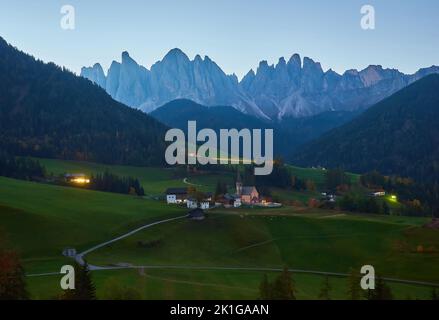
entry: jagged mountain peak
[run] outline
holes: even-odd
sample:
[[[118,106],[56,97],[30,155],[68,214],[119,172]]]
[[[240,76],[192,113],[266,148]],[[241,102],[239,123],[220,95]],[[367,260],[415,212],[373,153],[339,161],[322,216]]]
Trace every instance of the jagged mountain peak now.
[[[170,60],[186,61],[187,62],[191,60],[189,58],[181,49],[177,48],[173,48],[166,54],[162,61],[163,62]]]
[[[301,67],[301,63],[302,64],[300,55],[296,53],[297,54],[293,54],[290,58],[288,62],[289,65],[293,64],[294,65],[299,65],[297,66]]]
[[[203,62],[203,57],[202,59],[201,55],[197,54],[194,59],[194,62],[200,62],[198,63]]]
[[[267,60],[262,60],[255,71],[251,70],[239,81],[235,74],[228,75],[208,56],[196,55],[192,61],[180,48],[174,48],[168,52],[162,60],[155,63],[150,70],[137,64],[126,51],[122,53],[122,63],[113,61],[106,77],[100,65],[96,65],[91,68],[82,68],[81,74],[104,88],[113,98],[129,105],[149,112],[166,103],[178,98],[187,98],[203,105],[230,105],[241,111],[263,118],[279,119],[285,116],[300,117],[313,115],[330,110],[354,110],[366,108],[417,80],[431,73],[439,73],[439,67],[424,68],[412,75],[406,75],[395,69],[385,69],[380,65],[370,65],[362,70],[351,69],[339,74],[331,69],[324,72],[320,63],[306,56],[302,59],[299,54],[292,54],[287,63],[285,58],[281,57],[276,64],[269,64]]]
[[[277,66],[284,66],[286,65],[286,61],[284,57],[280,57],[278,60]]]

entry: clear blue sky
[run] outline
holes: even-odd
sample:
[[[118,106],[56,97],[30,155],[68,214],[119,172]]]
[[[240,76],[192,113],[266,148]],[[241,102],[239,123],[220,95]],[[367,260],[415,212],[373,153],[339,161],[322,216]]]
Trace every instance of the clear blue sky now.
[[[45,61],[51,61],[77,72],[84,66],[100,62],[106,71],[112,60],[120,60],[121,51],[127,50],[136,61],[148,67],[172,48],[179,47],[192,58],[197,54],[208,55],[228,73],[236,73],[240,78],[251,68],[256,68],[261,59],[274,64],[282,55],[288,59],[294,52],[321,62],[324,69],[332,68],[340,73],[351,68],[361,69],[370,64],[379,64],[411,73],[422,67],[439,64],[439,0],[309,0],[305,1],[281,0],[127,0],[45,0],[41,1],[19,0],[0,0],[0,36],[21,49]],[[76,31],[62,30],[60,26],[60,7],[65,4],[70,4],[76,7]],[[374,5],[376,12],[376,30],[366,31],[360,28],[360,8],[366,4]]]

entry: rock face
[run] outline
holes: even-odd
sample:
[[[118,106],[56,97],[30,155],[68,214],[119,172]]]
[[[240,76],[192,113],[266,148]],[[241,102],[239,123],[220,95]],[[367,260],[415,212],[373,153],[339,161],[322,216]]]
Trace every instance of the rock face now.
[[[324,72],[320,64],[307,57],[302,60],[298,54],[294,54],[288,61],[281,57],[276,65],[269,65],[266,60],[261,62],[255,73],[252,69],[240,82],[235,75],[226,75],[217,64],[207,56],[203,58],[198,55],[191,61],[180,49],[173,49],[162,60],[157,62],[148,70],[135,62],[127,52],[123,52],[121,63],[113,61],[106,77],[99,63],[89,68],[83,68],[80,74],[104,88],[115,99],[130,106],[149,112],[175,99],[189,99],[206,106],[221,105],[230,105],[243,112],[261,118],[277,120],[287,117],[302,117],[315,115],[323,112],[345,110],[352,111],[366,108],[387,97],[417,80],[431,73],[439,73],[439,67],[435,66],[423,69],[412,75],[406,75],[394,69],[384,69],[380,66],[370,66],[363,70],[348,70],[342,76],[331,69]]]
[[[103,88],[106,88],[106,77],[103,70],[102,66],[98,63],[97,63],[92,67],[83,67],[81,71],[81,76],[87,78],[98,85]]]

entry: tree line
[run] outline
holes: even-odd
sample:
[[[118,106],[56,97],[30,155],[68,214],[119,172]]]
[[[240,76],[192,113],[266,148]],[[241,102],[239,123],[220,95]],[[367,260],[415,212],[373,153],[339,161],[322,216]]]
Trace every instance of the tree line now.
[[[46,176],[46,171],[44,167],[36,160],[29,158],[25,158],[15,157],[3,150],[0,150],[0,176],[10,177],[15,179],[26,180],[40,180]]]
[[[291,271],[286,267],[284,267],[283,271],[272,280],[271,282],[266,274],[264,275],[259,287],[259,299],[264,300],[297,300],[297,287]],[[359,271],[352,268],[347,278],[347,282],[345,294],[345,300],[393,300],[394,296],[391,289],[384,280],[382,276],[377,275],[375,279],[375,290],[363,290],[360,285],[361,280]],[[320,300],[331,300],[335,297],[332,296],[332,288],[329,277],[325,276],[321,285],[317,298]],[[436,288],[431,290],[431,300],[439,300],[439,293]]]
[[[113,174],[108,171],[104,171],[106,172],[93,175],[91,176],[89,188],[93,190],[116,193],[136,195],[140,196],[144,196],[145,194],[144,190],[137,178],[129,177],[121,177],[117,175]]]

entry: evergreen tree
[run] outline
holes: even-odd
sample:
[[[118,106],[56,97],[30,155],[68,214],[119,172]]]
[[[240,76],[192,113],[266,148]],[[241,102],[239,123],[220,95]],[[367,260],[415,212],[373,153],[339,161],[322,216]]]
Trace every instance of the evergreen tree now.
[[[273,285],[272,296],[272,300],[296,300],[295,293],[295,287],[291,272],[285,266],[282,272],[275,280]]]
[[[381,276],[378,275],[376,278],[375,289],[373,290],[369,290],[367,296],[368,300],[393,300],[393,295],[391,291],[390,287],[388,287],[384,281]]]
[[[272,287],[269,281],[268,282],[268,277],[265,273],[264,276],[261,282],[259,290],[260,292],[260,299],[263,300],[271,300],[272,298]]]
[[[326,276],[322,285],[322,287],[318,297],[321,300],[331,300],[330,295],[331,287],[329,282],[329,278],[330,277]]]
[[[432,289],[432,293],[431,296],[432,300],[436,301],[439,300],[439,296],[437,291],[436,289]]]
[[[361,296],[361,292],[359,272],[358,273],[355,269],[351,269],[348,279],[348,288],[347,292],[348,296],[348,299],[353,300],[360,300]]]
[[[215,191],[215,195],[214,193],[215,199],[217,199],[226,194],[227,192],[227,187],[225,183],[220,180],[218,180],[216,184]]]

